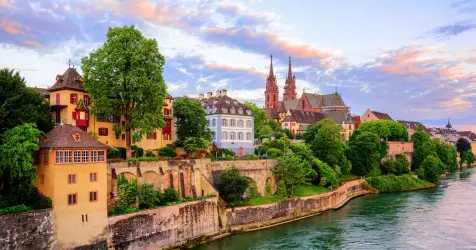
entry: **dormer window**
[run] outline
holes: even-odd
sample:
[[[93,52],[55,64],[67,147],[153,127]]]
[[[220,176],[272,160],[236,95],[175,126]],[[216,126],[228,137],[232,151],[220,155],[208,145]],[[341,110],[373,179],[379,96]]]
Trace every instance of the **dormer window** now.
[[[235,109],[233,108],[231,108],[230,111],[231,114],[235,114]]]
[[[230,101],[226,100],[228,101],[225,101],[226,104],[230,104]]]
[[[237,105],[239,103],[236,101],[234,101],[233,104]]]
[[[218,108],[214,107],[213,106],[212,113],[216,113],[217,109]]]
[[[251,115],[251,112],[252,111],[248,110],[246,111],[247,115]]]
[[[227,108],[222,108],[222,112],[225,113],[227,113],[228,109],[227,111]]]
[[[243,114],[243,109],[241,108],[239,108],[238,111],[239,114]]]

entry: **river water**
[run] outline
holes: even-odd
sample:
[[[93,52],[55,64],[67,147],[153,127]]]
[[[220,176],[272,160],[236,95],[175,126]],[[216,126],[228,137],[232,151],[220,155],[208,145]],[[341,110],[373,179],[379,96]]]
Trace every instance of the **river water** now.
[[[449,183],[450,187],[407,192],[384,194],[375,194],[359,197],[352,200],[339,210],[330,212],[271,228],[257,231],[233,235],[196,247],[201,250],[276,249],[282,250],[287,249],[476,249],[476,168],[450,174],[447,178],[442,179],[442,183]]]

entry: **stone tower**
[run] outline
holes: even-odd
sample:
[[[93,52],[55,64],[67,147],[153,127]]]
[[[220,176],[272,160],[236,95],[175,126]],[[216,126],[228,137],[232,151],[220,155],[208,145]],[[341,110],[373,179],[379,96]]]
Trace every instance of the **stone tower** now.
[[[270,71],[266,81],[265,100],[265,108],[278,108],[279,100],[278,101],[279,94],[279,90],[277,85],[276,76],[274,75],[273,66],[272,55],[269,57],[271,58],[270,67]]]
[[[283,95],[283,99],[284,101],[289,100],[295,100],[297,96],[296,89],[295,79],[295,75],[292,74],[291,57],[289,57],[289,65],[287,78],[285,82],[284,92]]]

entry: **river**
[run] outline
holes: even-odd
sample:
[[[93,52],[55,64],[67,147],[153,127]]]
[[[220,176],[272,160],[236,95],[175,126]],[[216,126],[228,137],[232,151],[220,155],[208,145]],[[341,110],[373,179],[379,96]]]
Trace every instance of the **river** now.
[[[200,250],[277,249],[281,250],[288,249],[476,249],[476,168],[450,174],[441,181],[445,183],[450,183],[450,187],[407,192],[384,194],[375,194],[359,197],[352,200],[339,210],[330,212],[271,228],[245,233],[233,235],[195,247]]]

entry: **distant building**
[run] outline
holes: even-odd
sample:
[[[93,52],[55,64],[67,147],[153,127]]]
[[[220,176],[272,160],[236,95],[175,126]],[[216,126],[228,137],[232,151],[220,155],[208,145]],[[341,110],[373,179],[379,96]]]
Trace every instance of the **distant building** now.
[[[365,112],[361,117],[361,122],[379,120],[393,120],[387,113],[377,112],[378,111],[373,111],[368,108]]]
[[[216,96],[212,96],[212,92],[208,92],[206,98],[203,93],[199,95],[199,100],[202,106],[206,111],[209,127],[213,132],[213,143],[219,148],[223,148],[233,150],[239,155],[250,154],[254,154],[254,118],[251,110],[241,103],[227,95],[227,89],[216,90]]]
[[[57,241],[60,249],[70,249],[107,240],[104,231],[108,227],[107,205],[107,179],[107,156],[106,151],[109,147],[90,136],[81,128],[77,126],[60,124],[50,131],[39,142],[40,149],[37,153],[37,158],[38,176],[35,185],[41,193],[52,199]]]
[[[426,133],[431,134],[429,129],[419,122],[411,121],[397,120],[397,122],[398,122],[407,128],[409,139],[410,139],[413,134],[418,128],[421,125]]]
[[[324,114],[320,112],[316,112],[299,110],[292,109],[288,111],[286,116],[281,123],[281,127],[284,129],[289,129],[294,136],[299,135],[303,133],[307,130],[308,126],[310,126],[316,123],[325,118]]]
[[[444,142],[448,144],[455,145],[458,139],[461,137],[458,131],[452,127],[452,126],[448,118],[448,122],[445,127],[429,127],[428,129],[432,138],[442,140],[440,141]]]

